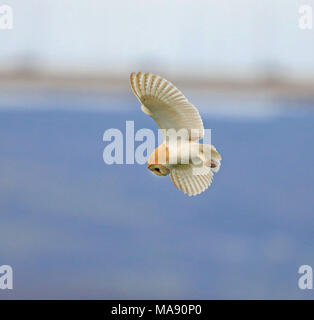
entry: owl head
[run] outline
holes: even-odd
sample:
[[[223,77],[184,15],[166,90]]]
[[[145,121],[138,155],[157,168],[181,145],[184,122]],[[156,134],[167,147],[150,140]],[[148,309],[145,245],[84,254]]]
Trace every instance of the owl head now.
[[[165,166],[161,164],[149,164],[148,162],[148,166],[147,166],[149,170],[158,176],[167,176],[170,172],[170,170]]]
[[[167,164],[169,161],[169,152],[167,147],[163,144],[156,148],[149,158],[147,166],[150,171],[159,176],[167,176],[170,172],[170,171]]]

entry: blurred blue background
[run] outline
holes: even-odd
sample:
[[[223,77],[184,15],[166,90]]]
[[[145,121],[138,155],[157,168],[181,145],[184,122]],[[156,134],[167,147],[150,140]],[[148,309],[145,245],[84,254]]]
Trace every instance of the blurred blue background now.
[[[314,30],[303,31],[298,28],[299,8],[303,1],[281,0],[258,3],[242,0],[232,1],[94,1],[80,0],[63,2],[30,0],[24,3],[11,0],[14,16],[14,30],[0,30],[0,263],[12,265],[14,273],[14,291],[0,290],[0,299],[82,299],[149,298],[196,299],[314,299],[313,291],[298,289],[298,268],[305,263],[314,267],[314,186],[314,149]],[[135,120],[135,129],[151,128],[157,131],[155,123],[140,111],[139,104],[129,88],[128,79],[130,70],[156,72],[174,82],[200,110],[206,128],[212,128],[212,142],[223,156],[222,167],[208,191],[196,197],[187,197],[173,186],[169,177],[161,179],[152,175],[144,165],[105,165],[102,156],[106,144],[102,141],[104,130],[116,127],[125,132],[125,120]]]

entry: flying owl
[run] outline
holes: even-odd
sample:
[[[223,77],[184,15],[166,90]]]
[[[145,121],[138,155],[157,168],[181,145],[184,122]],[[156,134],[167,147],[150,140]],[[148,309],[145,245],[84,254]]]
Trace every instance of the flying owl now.
[[[163,143],[156,148],[150,156],[148,161],[147,168],[157,176],[166,176],[170,174],[171,180],[176,187],[187,195],[192,196],[202,193],[212,184],[213,173],[219,171],[221,162],[221,156],[213,145],[203,144],[198,143],[198,140],[202,139],[204,135],[204,128],[202,120],[198,111],[174,85],[162,77],[149,73],[131,73],[130,80],[132,90],[140,102],[142,111],[154,119],[163,134]],[[180,135],[178,132],[185,133]]]

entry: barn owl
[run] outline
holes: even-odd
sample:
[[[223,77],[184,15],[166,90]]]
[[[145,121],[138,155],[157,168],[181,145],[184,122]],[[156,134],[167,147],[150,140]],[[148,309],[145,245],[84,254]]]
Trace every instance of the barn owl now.
[[[166,176],[170,174],[171,180],[176,187],[187,195],[192,196],[199,194],[205,191],[211,184],[213,176],[213,172],[218,172],[220,168],[221,156],[213,145],[203,144],[196,142],[204,137],[204,129],[202,120],[198,111],[174,85],[162,77],[149,73],[131,73],[130,80],[132,90],[140,102],[142,111],[154,119],[163,134],[163,143],[156,148],[150,156],[147,165],[149,170],[158,176]],[[179,136],[178,132],[186,133]]]

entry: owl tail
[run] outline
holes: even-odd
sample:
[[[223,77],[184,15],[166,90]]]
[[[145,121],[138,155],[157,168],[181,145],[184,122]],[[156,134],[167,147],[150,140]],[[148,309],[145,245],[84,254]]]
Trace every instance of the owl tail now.
[[[201,144],[200,147],[201,158],[203,159],[204,165],[211,168],[213,172],[218,172],[220,168],[221,164],[222,157],[221,156],[213,145],[203,144]]]

